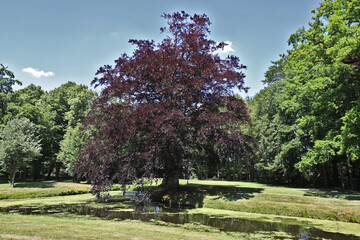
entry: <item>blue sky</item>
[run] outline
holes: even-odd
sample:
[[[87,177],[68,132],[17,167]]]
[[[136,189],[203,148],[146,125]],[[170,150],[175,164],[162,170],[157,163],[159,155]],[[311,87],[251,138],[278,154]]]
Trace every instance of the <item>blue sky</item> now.
[[[13,71],[17,79],[23,82],[23,87],[32,83],[39,86],[48,91],[55,88],[68,81],[73,81],[79,84],[89,85],[99,67],[107,64],[111,64],[124,52],[131,54],[134,48],[128,43],[128,39],[153,39],[158,42],[165,36],[160,33],[159,28],[167,24],[160,16],[164,13],[170,13],[183,10],[191,14],[207,14],[212,22],[210,38],[216,41],[229,41],[233,52],[229,53],[239,57],[242,64],[247,66],[245,83],[250,89],[249,93],[241,96],[252,96],[264,87],[261,81],[272,60],[277,60],[279,55],[289,49],[287,42],[288,37],[302,26],[307,26],[312,17],[311,10],[316,8],[320,1],[316,0],[182,0],[134,0],[128,1],[102,0],[0,0],[1,8],[0,21],[2,26],[0,32],[0,62]]]

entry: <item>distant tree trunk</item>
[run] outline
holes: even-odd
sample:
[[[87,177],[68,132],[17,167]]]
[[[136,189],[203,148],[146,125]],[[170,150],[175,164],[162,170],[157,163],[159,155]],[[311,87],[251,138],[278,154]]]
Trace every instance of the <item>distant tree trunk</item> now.
[[[354,188],[354,183],[352,170],[350,162],[348,165],[349,176],[350,186],[353,191]]]
[[[7,172],[5,172],[3,173],[6,180],[10,182],[9,175]]]
[[[77,175],[77,174],[74,173],[73,180],[73,182],[79,183],[80,181],[80,180]]]
[[[11,187],[14,188],[15,176],[16,172],[15,170],[12,174],[11,181]]]
[[[353,169],[351,165],[351,163],[349,159],[349,157],[347,154],[347,165],[346,163],[349,179],[349,183],[352,190],[354,189],[353,172],[352,173]]]
[[[20,173],[18,177],[18,179],[22,180],[23,178],[24,180],[24,171],[20,171]]]
[[[34,164],[32,170],[32,178],[35,180],[40,179],[41,174],[41,170],[42,166],[40,160],[38,159],[34,161],[33,164]]]
[[[52,172],[54,168],[54,163],[51,163],[49,168],[48,173],[46,178],[49,179],[50,179]]]
[[[324,183],[325,187],[328,187],[327,174],[326,173],[325,164],[326,163],[322,164],[323,175],[324,179]]]
[[[345,187],[344,176],[344,172],[340,163],[338,163],[339,174],[339,178],[341,185],[341,187],[344,191]]]
[[[339,177],[341,169],[340,171],[338,161],[338,156],[336,156],[333,158],[332,165],[332,178],[331,183],[332,181],[332,186],[330,187],[337,187],[341,186],[340,177]]]
[[[246,163],[248,170],[248,178],[252,183],[255,179],[255,162],[246,152],[246,150],[244,146],[244,151],[245,155]]]
[[[56,174],[55,178],[56,176],[56,180],[59,180],[60,176],[60,172],[61,164],[60,163],[56,163],[56,169],[55,176]]]

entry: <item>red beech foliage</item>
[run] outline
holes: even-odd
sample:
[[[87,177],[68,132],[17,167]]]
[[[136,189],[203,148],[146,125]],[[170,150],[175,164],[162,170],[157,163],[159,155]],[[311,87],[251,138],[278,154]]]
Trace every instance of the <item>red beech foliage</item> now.
[[[234,96],[233,89],[248,90],[244,86],[244,74],[240,71],[246,67],[240,64],[238,57],[232,56],[222,59],[214,51],[225,46],[224,42],[220,44],[208,39],[210,21],[206,15],[196,15],[190,16],[184,12],[177,12],[172,14],[165,14],[161,17],[167,20],[169,27],[159,29],[168,35],[161,43],[157,44],[153,41],[145,40],[129,40],[136,48],[132,56],[124,54],[116,60],[114,66],[107,65],[98,69],[97,76],[91,83],[96,87],[100,86],[102,90],[100,97],[96,100],[85,122],[86,128],[92,130],[85,149],[81,152],[76,172],[81,176],[89,179],[93,185],[93,191],[97,194],[107,189],[114,183],[125,185],[135,180],[147,178],[163,177],[163,186],[169,189],[176,188],[179,183],[178,179],[186,164],[191,163],[197,153],[208,149],[219,154],[219,159],[234,159],[241,155],[245,139],[238,124],[250,120],[244,101]]]

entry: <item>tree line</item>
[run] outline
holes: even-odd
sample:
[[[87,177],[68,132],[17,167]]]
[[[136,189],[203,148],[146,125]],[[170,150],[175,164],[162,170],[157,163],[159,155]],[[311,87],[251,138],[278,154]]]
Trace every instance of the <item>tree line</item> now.
[[[9,70],[5,66],[1,65],[0,72],[0,102],[1,106],[0,119],[1,132],[0,135],[0,171],[14,184],[15,173],[19,178],[38,179],[43,179],[58,178],[62,176],[74,176],[74,166],[77,157],[78,151],[84,143],[84,138],[80,130],[82,121],[85,117],[96,95],[96,93],[84,85],[79,85],[72,82],[65,83],[59,87],[47,92],[32,84],[20,90],[14,91],[12,87],[16,84],[21,84],[20,80],[16,80],[14,74]]]
[[[256,155],[257,178],[262,181],[280,183],[301,184],[306,185],[310,184],[327,187],[360,188],[360,53],[360,6],[359,1],[339,0],[326,0],[313,12],[314,16],[308,28],[302,28],[290,36],[288,43],[293,47],[286,54],[280,55],[280,59],[272,63],[265,75],[265,88],[252,98],[247,101],[250,109],[253,122],[251,133],[258,141]]]

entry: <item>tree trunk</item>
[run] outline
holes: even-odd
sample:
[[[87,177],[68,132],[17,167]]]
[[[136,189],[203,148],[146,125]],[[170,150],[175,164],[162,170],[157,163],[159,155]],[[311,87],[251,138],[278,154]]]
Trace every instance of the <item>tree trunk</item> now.
[[[352,171],[351,166],[349,163],[350,166],[348,166],[349,176],[350,186],[353,191],[354,189],[354,183]]]
[[[339,176],[342,190],[346,189],[345,188],[344,175],[343,168],[342,170],[340,163],[338,168],[339,170]]]
[[[349,180],[350,186],[353,191],[354,187],[354,184],[352,170],[353,170],[351,164],[350,159],[349,161],[349,156],[347,156],[347,168],[349,176]]]
[[[76,176],[78,175],[74,173],[73,180],[73,182],[80,183],[80,179]]]
[[[56,169],[55,176],[56,180],[59,180],[60,176],[60,167],[61,167],[60,163],[56,163]]]
[[[32,179],[36,180],[41,178],[41,172],[42,166],[40,160],[36,159],[38,160],[33,161],[33,165],[34,163],[32,170]]]
[[[325,164],[326,163],[322,164],[323,175],[324,179],[324,183],[325,187],[328,187],[327,174],[326,173]]]
[[[14,188],[15,177],[16,171],[14,171],[12,175],[11,182],[11,187]]]
[[[46,179],[50,179],[51,177],[52,172],[54,168],[54,164],[52,162],[48,171],[48,173]]]
[[[173,172],[171,173],[166,173],[163,179],[161,186],[167,190],[171,190],[176,189],[179,187],[179,177],[178,173]]]
[[[9,174],[7,172],[3,172],[5,178],[9,183],[10,181]]]

